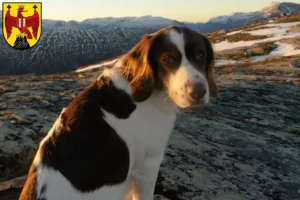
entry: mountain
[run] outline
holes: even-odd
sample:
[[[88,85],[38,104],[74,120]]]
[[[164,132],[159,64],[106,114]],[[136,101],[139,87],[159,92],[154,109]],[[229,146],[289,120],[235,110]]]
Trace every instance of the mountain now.
[[[85,24],[96,25],[102,28],[104,28],[110,26],[114,26],[122,28],[137,28],[141,29],[141,28],[145,29],[145,28],[154,30],[159,29],[168,25],[176,24],[177,25],[184,26],[184,23],[179,22],[175,20],[168,19],[166,18],[148,15],[144,15],[146,16],[138,17],[129,17],[117,18],[109,17],[105,18],[87,19],[81,22],[81,23]]]
[[[87,19],[81,22],[73,21],[47,20],[43,20],[42,31],[42,35],[38,44],[31,49],[24,51],[18,51],[8,46],[3,38],[1,29],[0,38],[0,75],[5,75],[33,73],[39,74],[65,72],[76,69],[80,66],[90,64],[122,54],[128,50],[139,41],[143,34],[150,33],[170,25],[184,26],[184,24],[175,20],[160,17],[144,16],[142,17],[106,18]],[[0,19],[2,20],[2,14]]]
[[[181,22],[167,18],[150,16],[113,18],[112,17],[87,19],[81,22],[75,21],[47,20],[43,20],[42,31],[42,35],[38,44],[34,47],[25,51],[17,51],[7,45],[3,37],[2,31],[0,31],[0,75],[7,75],[33,73],[42,74],[72,71],[83,65],[88,65],[117,56],[127,51],[140,40],[143,34],[155,32],[160,29],[171,25],[184,26],[189,27],[202,33],[212,32],[217,30],[237,27],[254,21],[272,18],[283,13],[289,14],[295,12],[300,12],[300,4],[292,3],[273,3],[259,11],[250,13],[244,13],[238,12],[231,15],[215,17],[211,19],[206,23],[195,23]],[[0,11],[0,19],[2,22],[2,11]]]
[[[206,23],[200,22],[193,23],[189,22],[184,22],[185,26],[189,28],[193,29],[199,32],[203,33],[207,32],[205,30],[205,27]]]
[[[285,3],[273,2],[271,4],[265,7],[261,10],[259,11],[246,13],[242,12],[236,12],[229,15],[219,16],[211,18],[207,23],[185,23],[185,25],[191,28],[195,29],[200,32],[206,33],[209,32],[213,32],[218,30],[223,29],[235,28],[243,25],[252,23],[256,21],[259,21],[268,19],[279,16],[283,13],[287,15],[298,12],[300,12],[300,4],[295,3],[283,2]]]

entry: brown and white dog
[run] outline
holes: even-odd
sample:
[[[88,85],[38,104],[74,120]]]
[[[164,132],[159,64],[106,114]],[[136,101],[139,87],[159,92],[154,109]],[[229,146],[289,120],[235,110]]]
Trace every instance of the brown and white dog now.
[[[46,137],[42,141],[31,167],[21,195],[19,200],[118,200],[129,199],[152,200],[159,168],[164,156],[164,151],[174,124],[178,107],[185,108],[208,103],[210,96],[218,96],[218,91],[214,78],[214,55],[212,46],[206,37],[187,28],[171,26],[151,34],[145,35],[140,42],[127,53],[119,58],[117,62],[103,72],[98,79],[81,92],[61,113]],[[133,181],[135,185],[136,197],[129,197]]]

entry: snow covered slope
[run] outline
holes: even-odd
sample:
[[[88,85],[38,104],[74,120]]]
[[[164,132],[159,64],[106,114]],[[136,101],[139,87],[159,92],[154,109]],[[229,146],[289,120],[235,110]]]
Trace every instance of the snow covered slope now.
[[[240,47],[244,47],[252,45],[256,43],[266,42],[271,41],[276,41],[281,39],[288,38],[300,37],[300,33],[288,32],[289,28],[296,25],[300,24],[300,20],[299,18],[299,22],[295,22],[278,24],[267,24],[256,28],[262,28],[254,31],[241,31],[241,33],[249,33],[252,35],[265,35],[269,36],[268,38],[260,40],[243,41],[235,42],[228,42],[227,40],[214,44],[214,49],[215,51],[219,51],[229,49]],[[265,27],[272,27],[270,28],[262,29]]]
[[[245,41],[242,40],[237,42],[230,42],[227,40],[220,42],[214,44],[214,49],[217,55],[219,51],[230,50],[237,48],[242,48],[245,50],[254,44],[258,44],[268,42],[273,42],[277,47],[267,54],[249,57],[251,62],[255,62],[263,60],[270,57],[277,56],[285,56],[300,55],[300,50],[297,44],[297,41],[300,41],[300,32],[295,32],[289,31],[291,27],[300,26],[300,18],[298,22],[281,23],[275,24],[271,23],[260,26],[254,28],[257,30],[248,31],[242,30],[231,32],[226,35],[232,35],[236,34],[243,33],[254,35],[264,35],[269,36],[264,39]],[[248,62],[248,59],[242,60],[220,59],[216,61],[216,66],[220,66],[228,64],[235,64],[239,63]],[[284,42],[284,38],[286,40],[294,41],[289,43]]]

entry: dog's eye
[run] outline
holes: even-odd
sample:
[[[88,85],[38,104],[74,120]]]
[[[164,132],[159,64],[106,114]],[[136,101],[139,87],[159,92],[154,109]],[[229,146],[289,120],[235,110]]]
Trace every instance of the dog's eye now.
[[[203,59],[205,54],[204,53],[203,51],[196,51],[196,59],[199,60]]]
[[[174,64],[175,60],[175,57],[173,55],[169,55],[165,57],[163,61],[164,61],[164,63],[168,65],[173,64]]]

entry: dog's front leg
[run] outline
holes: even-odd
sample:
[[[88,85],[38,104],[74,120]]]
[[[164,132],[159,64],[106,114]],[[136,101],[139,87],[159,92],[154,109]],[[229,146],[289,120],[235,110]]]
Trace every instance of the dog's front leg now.
[[[153,200],[154,196],[154,191],[158,174],[160,166],[161,163],[163,159],[163,155],[161,156],[153,157],[149,158],[145,158],[145,159],[135,177],[135,186],[138,194],[138,198],[136,199],[143,200]]]

